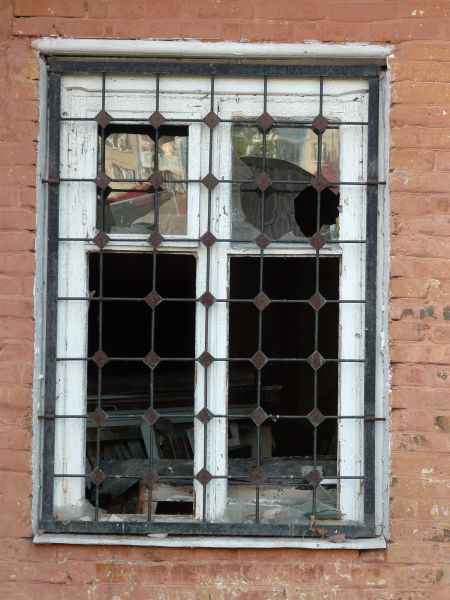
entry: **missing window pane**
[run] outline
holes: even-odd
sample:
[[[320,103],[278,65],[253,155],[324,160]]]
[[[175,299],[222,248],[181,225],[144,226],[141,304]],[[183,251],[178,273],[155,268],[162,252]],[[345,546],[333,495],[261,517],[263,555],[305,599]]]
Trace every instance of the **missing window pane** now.
[[[106,477],[99,487],[89,478],[85,495],[94,506],[98,502],[99,514],[131,514],[145,516],[160,514],[178,514],[171,502],[180,502],[180,514],[185,514],[192,502],[192,492],[187,495],[180,487],[180,474],[187,475],[186,486],[192,488],[194,385],[194,348],[196,259],[192,255],[149,253],[113,253],[93,254],[89,255],[89,286],[91,293],[89,312],[88,354],[91,358],[104,352],[103,360],[88,360],[86,443],[86,460],[88,473],[99,468]],[[153,290],[161,300],[153,308],[146,299]],[[168,476],[161,484],[148,473],[153,472]]]
[[[187,127],[161,126],[156,133],[152,126],[111,125],[105,128],[104,159],[102,155],[102,139],[99,137],[98,169],[100,173],[104,172],[111,181],[103,192],[98,188],[97,228],[113,233],[131,233],[146,234],[156,230],[165,235],[181,235],[186,233],[187,221],[187,191],[188,131]]]
[[[315,511],[317,519],[340,519],[336,498],[336,483],[338,391],[338,371],[336,362],[326,363],[316,371],[306,360],[315,350],[328,359],[337,359],[339,306],[335,301],[339,295],[339,258],[325,257],[320,259],[316,274],[316,258],[264,257],[262,288],[269,301],[261,311],[250,300],[259,294],[260,258],[237,257],[230,260],[230,297],[235,301],[230,304],[230,356],[237,358],[251,357],[260,348],[269,361],[259,370],[250,363],[231,362],[229,369],[229,405],[228,444],[229,470],[228,503],[224,517],[226,521],[251,522],[303,522]],[[317,308],[312,307],[310,299],[318,291],[322,299]],[[320,485],[307,479],[312,471],[320,474]],[[256,494],[260,505],[256,509]]]

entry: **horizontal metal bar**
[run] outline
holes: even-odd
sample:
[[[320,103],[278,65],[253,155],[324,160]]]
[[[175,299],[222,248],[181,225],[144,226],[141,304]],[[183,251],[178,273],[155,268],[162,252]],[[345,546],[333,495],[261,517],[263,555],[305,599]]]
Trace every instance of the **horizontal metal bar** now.
[[[48,68],[50,72],[65,73],[124,73],[128,75],[137,74],[153,74],[166,75],[175,74],[198,75],[270,76],[337,77],[360,77],[369,78],[378,76],[380,69],[378,65],[337,65],[279,64],[255,63],[249,64],[232,62],[228,63],[200,62],[161,62],[117,60],[90,61],[73,59],[62,59],[58,57],[49,57],[48,62]]]
[[[63,301],[86,301],[90,302],[95,301],[134,301],[145,302],[145,297],[102,297],[98,296],[88,297],[75,297],[61,296],[56,299]],[[310,301],[305,299],[270,299],[270,304],[310,304]],[[324,299],[326,304],[364,304],[366,300],[350,300]],[[196,302],[201,303],[200,298],[167,298],[161,297],[161,301],[174,303],[179,302],[185,303],[188,302]],[[254,304],[254,299],[223,299],[215,298],[214,302],[223,303],[247,303]]]
[[[368,417],[364,415],[322,415],[323,420],[344,420],[351,419],[369,421],[385,421],[386,417]],[[92,419],[92,414],[72,415],[67,415],[45,414],[43,415],[38,415],[38,419],[44,420],[61,419]],[[270,413],[267,417],[266,421],[293,420],[309,420],[308,415],[283,415]],[[113,412],[104,411],[107,416],[107,422],[113,422],[116,420],[144,418],[144,413],[127,414],[125,418],[123,414],[116,414]],[[216,418],[233,420],[238,419],[253,419],[252,414],[235,413],[231,412],[226,414],[215,414],[211,415],[211,419]],[[161,418],[187,418],[192,419],[196,418],[196,413],[178,413],[180,412],[169,413],[165,412],[161,414]],[[103,426],[108,429],[108,425],[105,420],[105,424],[98,426],[101,430]],[[101,400],[106,402],[111,399],[102,397]]]
[[[270,240],[271,249],[277,244],[276,248],[279,249],[279,245],[286,246],[284,245],[296,246],[301,245],[313,249],[310,244],[309,238],[301,238],[298,240]],[[199,244],[203,242],[198,238],[184,238],[180,239],[174,238],[169,238],[161,243],[161,247],[177,245],[181,245],[188,243],[194,243]],[[245,244],[250,244],[255,247],[255,240],[238,240],[230,238],[216,238],[214,244],[219,243],[226,243],[238,246]],[[367,240],[327,240],[322,248],[325,248],[329,245],[352,244],[365,244]],[[128,242],[140,243],[147,242],[148,237],[143,239],[139,237],[133,238],[120,238],[116,239],[112,238],[108,244]],[[62,237],[57,239],[59,241],[72,242],[95,243],[93,238],[76,238]],[[258,255],[260,255],[260,249],[258,248]]]
[[[285,121],[277,119],[274,119],[272,128],[312,128],[312,120],[308,121],[294,120]],[[127,118],[117,117],[112,117],[110,114],[111,119],[111,123],[121,124],[134,123],[141,124],[152,129],[148,119],[125,117]],[[343,126],[368,126],[368,121],[341,121],[337,123],[330,122],[327,126],[327,129],[338,129]],[[165,118],[164,125],[169,123],[182,125],[186,123],[203,123],[203,118]],[[256,119],[224,119],[220,118],[220,123],[228,123],[240,125],[257,126]],[[60,122],[97,122],[95,117],[88,118],[78,117],[66,117],[60,116]]]
[[[307,483],[307,473],[305,476],[289,475],[264,475],[264,481],[260,483],[256,484],[252,482],[250,476],[238,475],[211,475],[211,479],[232,481],[235,480],[240,482],[247,487],[261,487],[268,486],[281,479],[286,487],[294,487],[300,484],[309,487],[306,489],[311,489],[316,486]],[[104,473],[104,480],[143,480],[145,476],[116,474],[108,473]],[[195,476],[175,475],[158,475],[158,481],[187,480],[195,480]],[[331,480],[335,481],[344,480],[364,480],[365,476],[352,476],[324,475],[322,480]],[[90,474],[70,474],[57,473],[53,477],[62,479],[71,478],[86,479],[90,479]],[[172,459],[175,465],[177,459]]]
[[[105,533],[121,535],[148,535],[154,533],[159,533],[171,535],[182,535],[265,536],[306,537],[321,538],[316,529],[312,528],[309,522],[306,518],[304,524],[291,523],[287,524],[241,523],[212,523],[195,521],[181,522],[130,521],[75,521],[41,520],[38,527],[40,531],[51,532],[80,533]],[[337,521],[333,524],[325,523],[320,523],[320,527],[323,537],[329,537],[338,533],[343,534],[347,537],[356,538],[373,537],[376,533],[375,527],[369,527],[361,523],[355,522],[350,524]]]
[[[201,360],[201,357],[159,357],[160,362],[195,362]],[[267,357],[267,362],[307,362],[309,358],[295,357]],[[322,357],[323,365],[327,362],[334,363],[364,363],[365,359],[349,359],[327,358]],[[212,362],[250,362],[251,358],[246,357],[242,358],[236,357],[229,357],[225,358],[221,357],[214,357]],[[108,361],[113,362],[142,362],[145,357],[108,357]],[[57,357],[56,361],[60,362],[81,361],[93,361],[94,357]]]
[[[361,182],[351,181],[327,181],[327,187],[354,186],[363,186],[386,185],[386,181],[374,180],[366,180]],[[42,183],[52,184],[61,183],[95,183],[97,178],[62,178],[58,180],[52,180],[48,178],[42,178]],[[149,182],[148,178],[128,178],[116,179],[110,178],[110,183],[133,183],[140,184]],[[311,180],[272,180],[271,185],[281,184],[285,185],[289,184],[294,185],[311,185]],[[171,186],[177,184],[203,184],[202,179],[179,179],[177,180],[171,180],[163,183]],[[254,180],[240,180],[218,179],[217,184],[232,184],[236,185],[249,184],[255,184]],[[131,191],[140,191],[130,188],[130,190],[121,188],[111,191],[118,191],[122,192]],[[298,190],[292,189],[279,191],[283,193],[294,193]],[[258,192],[256,187],[254,190],[245,190]]]

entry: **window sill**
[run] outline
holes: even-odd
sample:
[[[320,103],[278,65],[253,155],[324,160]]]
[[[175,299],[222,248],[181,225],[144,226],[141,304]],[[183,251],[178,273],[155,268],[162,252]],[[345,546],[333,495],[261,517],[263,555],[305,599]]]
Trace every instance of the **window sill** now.
[[[104,535],[106,536],[71,534],[36,534],[32,540],[37,544],[54,544],[52,543],[79,545],[104,545],[172,547],[178,547],[233,548],[299,548],[324,550],[335,549],[353,549],[357,550],[368,549],[383,549],[387,547],[386,539],[382,536],[377,537],[348,540],[339,543],[335,543],[325,539],[297,539],[275,538],[225,537],[160,537],[124,536]]]

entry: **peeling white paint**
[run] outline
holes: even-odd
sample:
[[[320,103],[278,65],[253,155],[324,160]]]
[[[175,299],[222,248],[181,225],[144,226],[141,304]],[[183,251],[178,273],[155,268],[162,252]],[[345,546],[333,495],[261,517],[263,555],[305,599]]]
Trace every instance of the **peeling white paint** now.
[[[153,39],[143,40],[103,39],[73,39],[54,36],[42,38],[33,42],[33,46],[44,55],[111,56],[131,57],[136,56],[156,56],[168,57],[181,56],[185,58],[194,57],[206,57],[255,58],[275,60],[284,58],[307,59],[327,59],[335,62],[340,59],[346,60],[351,59],[363,62],[376,61],[384,62],[391,51],[390,47],[377,44],[353,43],[327,43],[312,41],[297,43],[275,43],[223,42],[206,42],[198,40],[157,40]]]
[[[186,536],[178,537],[170,536],[164,539],[154,539],[143,536],[132,536],[65,534],[36,534],[33,539],[34,543],[41,544],[53,543],[75,545],[96,545],[162,547],[178,547],[235,548],[280,548],[335,549],[382,549],[387,547],[386,539],[382,536],[375,538],[348,539],[344,542],[334,543],[324,539],[313,539],[309,538],[301,539],[273,538],[225,537],[190,537]]]

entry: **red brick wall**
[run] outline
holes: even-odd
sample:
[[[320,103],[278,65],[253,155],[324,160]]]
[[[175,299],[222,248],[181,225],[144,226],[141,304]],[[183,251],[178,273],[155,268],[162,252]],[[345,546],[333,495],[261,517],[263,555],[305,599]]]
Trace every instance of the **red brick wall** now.
[[[7,599],[66,599],[91,598],[123,600],[127,598],[239,600],[335,598],[393,600],[444,600],[450,596],[450,200],[450,1],[356,0],[151,0],[0,0],[0,530],[0,597]],[[31,396],[34,333],[33,304],[35,205],[35,150],[38,126],[38,71],[36,55],[30,46],[33,38],[45,35],[140,38],[188,38],[288,42],[308,40],[374,42],[393,44],[390,177],[391,201],[391,239],[390,330],[392,377],[391,539],[387,551],[353,551],[158,549],[107,547],[34,546],[31,541]]]

